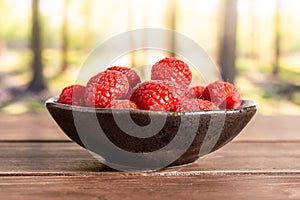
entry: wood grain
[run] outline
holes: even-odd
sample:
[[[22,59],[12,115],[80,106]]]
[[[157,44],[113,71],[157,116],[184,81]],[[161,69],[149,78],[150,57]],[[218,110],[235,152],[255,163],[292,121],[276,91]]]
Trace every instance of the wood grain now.
[[[14,140],[29,141],[35,140],[39,141],[42,140],[46,141],[50,140],[61,141],[68,141],[69,139],[59,128],[49,114],[45,112],[39,113],[29,113],[18,115],[9,115],[0,113],[0,141],[10,141]],[[271,141],[275,141],[282,140],[280,141],[299,140],[300,142],[300,136],[299,132],[300,128],[300,116],[262,116],[257,114],[242,132],[234,139],[237,141],[259,141],[264,140]]]
[[[219,175],[203,175],[193,176],[167,177],[140,175],[112,174],[108,175],[101,173],[97,175],[77,176],[32,176],[12,177],[8,176],[0,178],[0,193],[1,199],[28,199],[32,200],[49,199],[71,199],[101,199],[105,200],[134,199],[182,199],[193,200],[204,199],[208,200],[219,199],[229,199],[233,200],[250,199],[264,199],[268,200],[291,199],[300,199],[300,175],[241,175],[237,176]]]
[[[219,150],[189,165],[170,168],[148,173],[127,173],[114,171],[106,167],[93,157],[88,152],[69,140],[62,132],[47,113],[30,113],[22,115],[5,115],[0,112],[0,199],[28,199],[32,200],[49,199],[96,199],[100,200],[119,199],[198,199],[229,199],[234,200],[247,199],[264,199],[268,200],[291,199],[300,200],[300,116],[274,116],[268,117],[257,115],[235,140]]]
[[[8,114],[0,113],[0,141],[25,140],[25,141],[32,140],[69,140],[59,128],[49,114],[45,112],[39,113],[29,113],[17,115]]]
[[[299,132],[300,128],[300,115],[296,116],[280,115],[273,116],[269,116],[255,115],[254,117],[241,133],[234,140],[251,141],[260,141],[264,140],[273,141],[283,141],[296,140],[300,140],[300,136]]]
[[[177,171],[181,172],[194,171],[214,171],[218,172],[227,171],[244,171],[248,172],[263,171],[276,172],[292,170],[291,171],[299,170],[300,156],[300,143],[296,142],[282,143],[260,142],[234,142],[205,157],[190,165],[172,168],[168,171]],[[0,163],[0,171],[2,174],[14,172],[59,172],[63,173],[70,172],[96,172],[103,171],[103,166],[86,151],[74,143],[68,142],[36,142],[32,143],[24,142],[2,142],[0,145],[0,160],[4,161]]]

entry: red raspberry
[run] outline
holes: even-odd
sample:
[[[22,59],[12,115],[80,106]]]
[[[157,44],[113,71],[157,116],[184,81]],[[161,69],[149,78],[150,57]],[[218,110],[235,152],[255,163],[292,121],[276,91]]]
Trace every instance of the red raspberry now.
[[[236,87],[234,87],[231,83],[225,82],[217,81],[208,85],[205,89],[202,95],[203,99],[211,101],[217,106],[222,109],[237,109],[240,107],[242,100],[239,92]]]
[[[130,109],[137,110],[139,109],[137,105],[133,102],[128,100],[113,100],[107,104],[106,108],[124,109]]]
[[[136,103],[140,109],[146,110],[159,111],[172,111],[180,100],[180,96],[168,85],[171,82],[161,81],[148,81],[140,84],[135,88],[132,95],[130,100]]]
[[[200,99],[199,99],[193,98],[195,99],[184,99],[183,101],[176,105],[175,110],[177,112],[188,112],[192,111],[209,110],[213,110],[218,109],[212,102]]]
[[[173,92],[175,92],[178,97],[179,98],[181,99],[185,97],[186,95],[186,87],[175,82],[171,81],[163,81],[165,85],[166,85],[170,88],[171,88]]]
[[[129,88],[129,84],[128,80],[125,75],[120,72],[113,70],[107,70],[96,75],[89,80],[86,87],[86,91],[84,96],[86,102],[86,106],[100,108],[104,108],[111,100],[116,99],[120,99],[125,97],[127,93]]]
[[[187,97],[192,98],[201,98],[203,93],[205,89],[205,86],[202,86],[198,85],[200,86],[195,86],[188,89],[187,96]]]
[[[181,84],[186,86],[187,87],[191,82],[192,78],[192,74],[187,64],[180,60],[175,58],[164,58],[152,66],[151,75],[151,79],[154,80],[160,80],[173,81]]]
[[[71,105],[82,106],[84,105],[84,98],[85,87],[80,85],[72,85],[64,88],[61,93],[57,102],[59,103]]]
[[[126,75],[127,78],[129,82],[129,85],[130,89],[134,88],[137,84],[141,82],[141,80],[139,76],[136,71],[130,68],[117,66],[114,66],[107,69],[108,70],[115,70],[120,72]]]

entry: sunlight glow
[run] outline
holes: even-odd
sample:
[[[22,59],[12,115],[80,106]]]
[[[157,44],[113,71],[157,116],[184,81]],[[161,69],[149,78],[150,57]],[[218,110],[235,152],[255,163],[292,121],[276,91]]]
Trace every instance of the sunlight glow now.
[[[43,16],[50,18],[52,20],[48,20],[51,26],[58,27],[61,25],[62,20],[63,4],[64,0],[44,0],[40,2],[40,12],[41,12]]]
[[[255,16],[259,17],[263,17],[263,18],[272,16],[274,12],[275,6],[276,1],[272,0],[262,0],[264,1],[258,0],[239,0],[238,5],[238,12],[241,14],[249,13],[251,10],[251,4],[252,4]]]
[[[14,8],[9,10],[10,12],[11,17],[16,19],[17,20],[25,20],[23,19],[27,17],[31,14],[30,12],[31,4],[31,0],[15,0],[11,1],[6,1],[2,3],[4,3],[10,8]]]

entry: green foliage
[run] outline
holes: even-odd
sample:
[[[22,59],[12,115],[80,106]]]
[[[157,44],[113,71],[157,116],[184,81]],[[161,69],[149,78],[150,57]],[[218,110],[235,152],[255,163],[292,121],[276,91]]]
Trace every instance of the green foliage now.
[[[8,28],[3,30],[3,38],[6,44],[6,45],[14,47],[25,47],[29,45],[28,35],[28,31],[19,25],[17,24],[13,24],[15,25],[12,25]]]
[[[76,75],[88,54],[87,49],[97,45],[103,37],[107,38],[123,30],[119,27],[127,28],[131,22],[127,22],[126,12],[121,15],[114,16],[124,8],[116,3],[109,4],[103,9],[101,1],[91,1],[92,7],[86,6],[88,2],[78,1],[72,1],[69,8],[68,39],[68,53],[67,57],[69,66],[65,72],[61,72],[61,59],[62,32],[61,28],[62,16],[61,10],[52,5],[48,10],[54,9],[57,15],[53,15],[53,12],[45,13],[45,8],[41,9],[41,18],[43,45],[43,51],[42,55],[44,66],[44,71],[51,93],[57,95],[63,87],[76,81]],[[237,58],[236,65],[237,79],[236,83],[245,98],[257,100],[260,108],[259,112],[266,114],[275,113],[288,113],[283,109],[287,104],[289,113],[299,112],[300,98],[300,92],[295,92],[288,96],[278,95],[278,89],[272,79],[272,68],[274,53],[274,27],[272,15],[255,15],[252,25],[249,13],[240,12],[237,36]],[[13,80],[17,80],[19,85],[25,85],[30,79],[31,75],[30,68],[32,55],[29,49],[31,25],[30,1],[26,1],[28,5],[24,8],[26,12],[19,13],[15,11],[14,2],[7,0],[2,0],[0,10],[0,46],[3,42],[7,48],[5,55],[6,62],[1,63],[0,74],[11,76]],[[299,59],[300,47],[300,32],[299,23],[300,15],[293,15],[289,13],[282,13],[281,48],[282,52],[278,80],[283,80],[300,86],[300,63]],[[185,4],[191,12],[187,13],[182,12],[183,8],[179,9],[177,17],[178,31],[186,33],[197,41],[201,41],[213,50],[210,50],[217,53],[217,39],[220,35],[217,23],[218,10],[200,14]],[[21,103],[12,108],[13,112],[21,111],[21,107],[25,105],[25,111],[39,111],[44,109],[43,101],[24,98],[25,103]],[[86,23],[86,13],[88,13],[91,8],[90,23]],[[193,20],[200,16],[208,20],[200,20],[198,25]],[[10,86],[9,83],[0,81],[0,87]],[[136,62],[140,64],[137,57]],[[163,28],[163,24],[158,25]],[[53,3],[60,1],[48,2]]]

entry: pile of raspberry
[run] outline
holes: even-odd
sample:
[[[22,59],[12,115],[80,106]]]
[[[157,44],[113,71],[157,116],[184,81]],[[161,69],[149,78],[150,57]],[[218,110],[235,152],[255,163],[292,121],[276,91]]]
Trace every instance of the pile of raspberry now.
[[[101,108],[128,109],[170,112],[181,112],[207,110],[230,109],[238,109],[242,101],[241,96],[237,88],[228,82],[218,81],[211,83],[206,86],[201,85],[191,86],[192,77],[192,73],[188,65],[184,62],[176,58],[164,58],[153,65],[151,71],[151,80],[142,82],[137,72],[130,68],[117,66],[111,67],[104,71],[90,78],[86,86],[78,85],[72,85],[63,89],[57,101],[59,103],[78,106]]]

